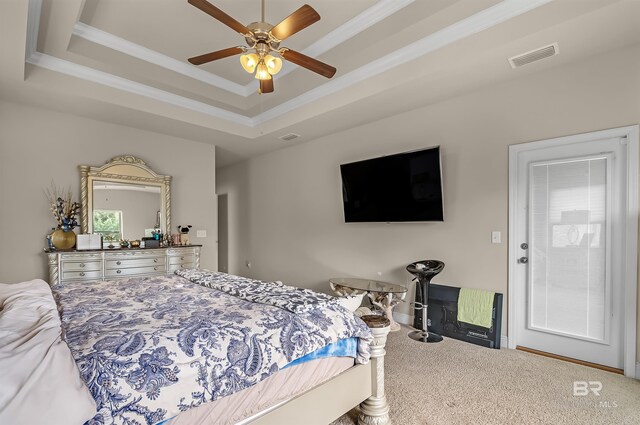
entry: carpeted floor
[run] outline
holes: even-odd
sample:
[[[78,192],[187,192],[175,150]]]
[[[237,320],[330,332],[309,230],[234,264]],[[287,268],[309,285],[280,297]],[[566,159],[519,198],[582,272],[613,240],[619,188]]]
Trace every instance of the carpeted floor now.
[[[387,344],[386,367],[386,392],[390,406],[393,425],[510,424],[640,424],[640,382],[616,374],[514,350],[492,350],[448,338],[438,344],[421,344],[406,337],[408,328],[389,335]],[[573,396],[574,381],[600,381],[602,385],[601,395]],[[352,425],[356,423],[355,410],[335,421],[332,425]]]

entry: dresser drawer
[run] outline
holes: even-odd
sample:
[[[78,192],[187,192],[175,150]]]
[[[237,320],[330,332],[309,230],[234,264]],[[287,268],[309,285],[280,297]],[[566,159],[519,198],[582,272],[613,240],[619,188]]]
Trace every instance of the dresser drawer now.
[[[194,264],[190,262],[184,262],[186,263],[174,264],[169,265],[169,272],[171,273],[175,271],[176,270],[188,268],[193,268],[194,266]]]
[[[170,256],[169,259],[169,265],[181,264],[186,263],[193,263],[194,261],[194,256],[192,253],[188,255],[182,255]]]
[[[93,280],[102,278],[102,274],[101,270],[96,270],[92,271],[62,271],[62,280],[68,280],[77,279],[86,280],[93,279]]]
[[[200,251],[193,248],[185,247],[174,247],[168,249],[167,254],[169,256],[174,256],[193,255],[198,251]]]
[[[66,261],[62,263],[62,272],[73,271],[91,271],[100,270],[102,265],[101,261],[97,261],[71,262]]]
[[[112,259],[105,261],[105,268],[110,269],[138,267],[149,267],[162,266],[164,269],[165,261],[165,257],[151,257],[149,258],[134,258]]]
[[[201,251],[199,246],[175,246],[177,247],[140,249],[121,249],[90,251],[52,251],[46,253],[49,270],[49,280],[52,285],[66,281],[81,282],[86,282],[104,279],[116,279],[126,277],[163,276],[183,268],[199,268]]]
[[[156,274],[165,274],[165,269],[164,265],[161,266],[134,267],[123,268],[107,269],[105,271],[105,277],[119,277],[136,275],[145,274],[151,275]]]

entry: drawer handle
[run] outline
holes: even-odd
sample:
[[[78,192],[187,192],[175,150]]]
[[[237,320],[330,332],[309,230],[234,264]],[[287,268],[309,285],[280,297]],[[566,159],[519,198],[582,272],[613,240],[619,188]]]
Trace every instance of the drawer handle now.
[[[79,274],[82,278],[83,276],[84,278],[85,274],[84,272],[80,272]]]
[[[121,272],[121,270],[119,269],[115,272],[118,274],[122,273]]]
[[[154,267],[154,271],[157,271],[159,269],[156,267]]]
[[[154,263],[157,263],[158,261],[158,259],[154,259]]]
[[[179,258],[182,260],[180,261],[184,261],[184,257]]]
[[[84,263],[80,263],[79,266],[80,268],[84,268],[85,266],[85,264]]]
[[[116,263],[117,265],[121,265],[121,261],[117,261]]]

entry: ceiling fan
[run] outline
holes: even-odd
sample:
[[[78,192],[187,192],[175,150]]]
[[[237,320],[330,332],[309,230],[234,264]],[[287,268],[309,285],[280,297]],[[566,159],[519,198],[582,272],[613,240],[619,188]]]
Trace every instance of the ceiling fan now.
[[[189,58],[189,62],[195,65],[199,65],[220,59],[244,53],[240,58],[241,65],[248,73],[255,74],[255,78],[260,81],[259,93],[269,93],[274,91],[273,76],[279,72],[282,66],[282,58],[330,79],[335,74],[336,68],[308,56],[285,47],[280,47],[280,43],[292,35],[320,20],[320,15],[310,6],[305,4],[275,26],[264,21],[264,0],[262,0],[262,8],[261,21],[252,23],[245,26],[206,0],[186,0],[192,5],[244,36],[248,47],[244,46],[233,47]]]

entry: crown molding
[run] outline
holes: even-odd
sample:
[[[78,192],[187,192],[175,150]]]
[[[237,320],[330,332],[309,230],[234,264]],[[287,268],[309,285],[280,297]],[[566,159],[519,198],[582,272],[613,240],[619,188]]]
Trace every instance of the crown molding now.
[[[29,58],[32,54],[36,52],[41,13],[42,4],[42,0],[30,0],[28,4],[27,27],[25,54],[25,58]]]
[[[72,34],[78,37],[120,52],[140,60],[145,61],[188,77],[227,91],[239,96],[247,97],[247,90],[245,86],[208,72],[189,63],[175,59],[122,38],[88,25],[78,21],[74,26]]]
[[[375,4],[316,41],[301,52],[308,56],[317,57],[362,32],[377,23],[397,12],[415,1],[416,0],[381,0]],[[277,74],[275,79],[278,80],[289,73],[299,68],[285,61],[285,65],[279,74]]]
[[[305,54],[311,56],[318,56],[324,53],[359,34],[370,27],[381,21],[414,2],[416,0],[381,0],[376,3],[315,42],[302,51]]]
[[[294,110],[306,105],[427,54],[454,42],[477,33],[553,1],[554,0],[504,0],[497,4],[401,48],[372,62],[329,81],[290,100],[252,117],[239,114],[201,102],[78,64],[35,51],[38,34],[38,24],[42,0],[29,0],[29,11],[26,48],[27,52],[26,62],[44,68],[132,93],[191,110],[250,128],[254,128]],[[240,86],[244,90],[249,86]]]
[[[163,102],[225,120],[250,128],[254,126],[252,118],[201,102],[165,91],[104,72],[45,54],[36,51],[26,61],[33,65],[103,85]]]

